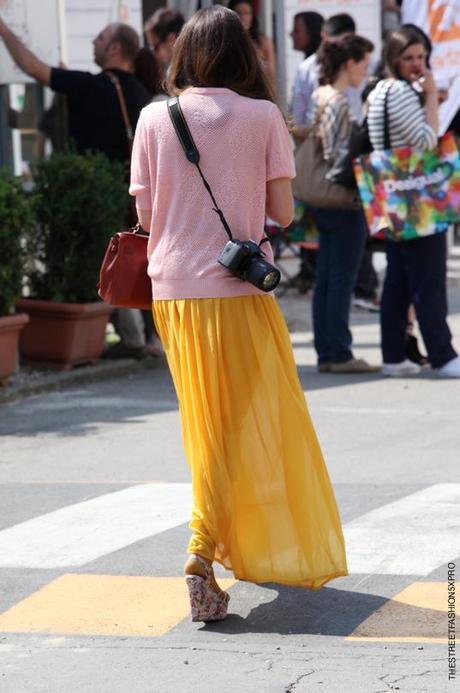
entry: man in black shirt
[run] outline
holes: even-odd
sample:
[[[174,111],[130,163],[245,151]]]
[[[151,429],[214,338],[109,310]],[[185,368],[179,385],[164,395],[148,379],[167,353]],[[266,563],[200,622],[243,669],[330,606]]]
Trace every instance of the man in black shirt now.
[[[128,138],[116,89],[107,72],[111,72],[118,78],[124,97],[132,129],[134,131],[140,111],[150,100],[150,95],[141,83],[134,75],[134,60],[139,48],[139,39],[135,30],[126,24],[114,23],[104,28],[93,41],[95,62],[103,71],[96,75],[88,72],[54,68],[44,63],[25,47],[0,18],[0,36],[15,63],[25,72],[43,85],[48,86],[54,91],[68,96],[68,123],[69,137],[74,141],[77,152],[82,153],[88,150],[102,152],[111,160],[127,161],[129,157],[129,149]]]
[[[0,18],[0,36],[15,63],[27,74],[54,91],[67,96],[68,128],[70,138],[74,143],[78,154],[88,150],[104,153],[109,159],[128,162],[130,155],[129,139],[116,88],[108,73],[118,78],[125,102],[131,128],[134,132],[141,109],[150,102],[151,96],[134,74],[134,61],[139,49],[139,39],[136,31],[126,24],[114,23],[104,28],[93,41],[94,60],[103,71],[95,75],[88,72],[53,68],[43,62],[28,50]],[[141,357],[148,350],[140,311],[125,309],[116,309],[112,318],[122,342],[107,350],[106,355],[113,357]]]

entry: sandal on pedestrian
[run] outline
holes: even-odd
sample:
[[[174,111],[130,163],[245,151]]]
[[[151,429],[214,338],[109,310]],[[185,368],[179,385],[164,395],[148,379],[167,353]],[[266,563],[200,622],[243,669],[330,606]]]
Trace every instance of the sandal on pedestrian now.
[[[186,583],[188,588],[190,601],[192,621],[205,621],[203,622],[222,620],[226,617],[230,595],[218,587],[211,564],[197,554],[190,554],[189,564],[185,566],[186,578]],[[189,574],[187,573],[195,569],[199,574]]]
[[[420,366],[428,365],[428,358],[420,352],[417,339],[414,335],[408,333],[406,336],[405,353],[407,359]]]

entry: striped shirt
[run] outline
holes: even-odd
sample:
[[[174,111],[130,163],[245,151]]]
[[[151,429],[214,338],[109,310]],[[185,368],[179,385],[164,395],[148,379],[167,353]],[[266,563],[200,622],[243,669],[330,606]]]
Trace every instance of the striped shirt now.
[[[427,123],[425,110],[416,91],[406,81],[389,79],[380,81],[368,97],[368,123],[370,140],[374,150],[385,150],[384,125],[385,97],[388,92],[387,107],[390,144],[391,148],[406,146],[412,146],[418,149],[430,149],[435,147],[437,143],[437,135],[433,128]]]
[[[328,85],[321,87],[315,91],[313,97],[314,103],[313,122],[318,119],[317,133],[321,140],[323,148],[323,156],[326,161],[333,160],[337,151],[343,147],[347,147],[348,145],[352,127],[351,123],[353,118],[348,99],[345,93],[337,90]]]

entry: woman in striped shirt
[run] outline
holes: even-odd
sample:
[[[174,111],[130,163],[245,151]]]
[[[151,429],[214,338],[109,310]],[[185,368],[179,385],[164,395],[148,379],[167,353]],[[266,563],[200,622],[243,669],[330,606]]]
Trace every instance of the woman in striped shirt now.
[[[362,359],[355,358],[352,351],[352,337],[349,327],[349,317],[352,294],[364,248],[367,232],[366,221],[358,202],[354,209],[333,209],[312,207],[312,214],[319,233],[319,246],[313,307],[314,343],[317,354],[319,372],[348,373],[362,373],[377,370]],[[324,159],[332,165],[337,155],[348,146],[352,127],[352,116],[347,93],[348,87],[359,87],[366,75],[373,44],[365,38],[354,35],[347,35],[334,41],[325,42],[317,55],[322,85],[314,93],[313,125],[321,140]]]
[[[406,359],[405,350],[408,307],[413,303],[431,367],[442,377],[460,377],[460,360],[451,343],[451,335],[447,322],[446,268],[447,256],[446,233],[439,233],[404,242],[386,241],[387,267],[382,296],[381,309],[382,348],[384,365],[383,372],[389,376],[401,376],[420,373],[420,366]],[[427,52],[419,32],[410,27],[404,27],[390,35],[385,51],[386,67],[390,78],[381,81],[369,96],[368,117],[370,139],[374,150],[383,150],[385,146],[385,102],[387,107],[390,147],[410,146],[420,149],[434,148],[437,143],[438,121],[438,95],[433,77],[427,66]]]

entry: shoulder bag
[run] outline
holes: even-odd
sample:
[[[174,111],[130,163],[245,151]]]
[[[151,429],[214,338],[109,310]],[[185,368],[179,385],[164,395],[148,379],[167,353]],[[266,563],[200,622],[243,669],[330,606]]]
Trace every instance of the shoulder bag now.
[[[148,275],[147,243],[149,235],[138,224],[129,230],[118,232],[111,237],[102,262],[98,287],[98,294],[105,302],[116,307],[136,308],[150,311],[152,303],[152,296],[151,281]],[[133,133],[123,93],[118,78],[112,72],[106,72],[116,89],[128,141],[128,148],[131,156],[133,140]],[[133,210],[135,206],[133,198]]]
[[[448,133],[441,138],[434,149],[420,149],[410,146],[391,148],[389,126],[388,97],[391,87],[391,83],[384,97],[384,149],[359,158],[355,162],[355,169],[363,206],[370,232],[373,235],[383,230],[387,239],[394,241],[407,241],[445,232],[450,224],[460,221],[460,154],[458,146],[452,133]]]
[[[318,112],[316,119],[307,133],[305,140],[299,146],[295,155],[296,177],[293,182],[293,193],[295,198],[311,206],[328,209],[358,209],[360,205],[358,191],[354,188],[349,188],[331,181],[326,178],[331,165],[325,159],[321,140],[317,133],[317,128],[324,106]]]
[[[367,121],[366,117],[362,123],[353,121],[351,127],[351,131],[349,139],[345,146],[339,147],[335,154],[334,159],[325,177],[331,182],[356,190],[357,184],[353,167],[353,159],[359,156],[372,152],[372,146],[370,142]]]
[[[104,302],[117,307],[136,308],[150,311],[152,304],[152,292],[151,281],[148,275],[147,243],[149,235],[138,224],[135,228],[114,234],[110,240],[101,266],[98,293]]]

